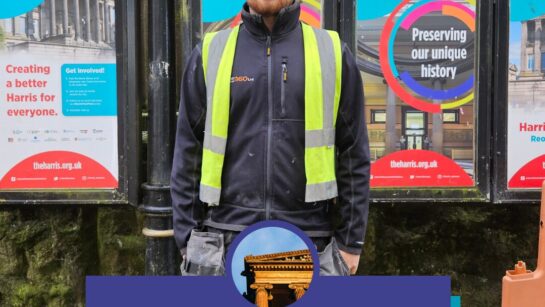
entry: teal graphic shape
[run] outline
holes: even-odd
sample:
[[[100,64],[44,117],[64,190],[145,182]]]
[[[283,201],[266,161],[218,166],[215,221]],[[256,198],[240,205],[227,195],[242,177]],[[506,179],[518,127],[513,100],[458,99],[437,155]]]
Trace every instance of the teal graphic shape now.
[[[245,0],[202,0],[202,21],[206,23],[212,22],[216,22],[228,19],[233,17],[237,15],[241,10]]]
[[[116,71],[116,64],[65,64],[61,67],[62,89],[62,110],[64,116],[117,116],[117,94]]]
[[[461,307],[461,297],[459,296],[452,296],[451,299],[451,307]]]
[[[545,0],[510,0],[510,17],[511,21],[524,21],[532,19],[545,14]]]
[[[12,18],[26,13],[40,5],[44,0],[14,0],[16,1],[1,0],[0,5],[0,19]]]
[[[373,0],[357,0],[357,20],[370,20],[382,17],[390,13],[397,6],[401,3],[401,0],[383,0],[379,1]]]

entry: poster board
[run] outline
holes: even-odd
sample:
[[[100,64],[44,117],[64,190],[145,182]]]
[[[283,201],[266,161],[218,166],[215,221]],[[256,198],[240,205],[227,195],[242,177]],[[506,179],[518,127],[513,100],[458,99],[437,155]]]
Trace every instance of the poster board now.
[[[491,27],[484,21],[489,20],[490,3],[486,1],[435,1],[431,0],[409,1],[383,1],[379,3],[368,0],[358,0],[356,19],[356,55],[364,84],[366,121],[368,126],[372,166],[370,182],[375,201],[392,201],[401,199],[413,202],[426,201],[451,201],[455,199],[469,199],[473,201],[486,202],[490,200],[489,189],[490,174],[486,166],[489,160],[487,136],[490,132],[486,119],[490,97],[487,82],[479,82],[482,78],[486,79],[491,69],[484,64],[491,60],[491,54],[479,47],[490,44]]]
[[[526,0],[519,1],[505,1],[499,2],[495,13],[497,17],[496,25],[497,29],[496,34],[497,49],[494,68],[497,73],[494,84],[493,145],[494,158],[493,165],[493,195],[495,203],[538,203],[541,195],[541,178],[545,174],[543,166],[539,163],[544,153],[542,145],[539,141],[542,134],[539,130],[540,121],[535,119],[543,115],[545,110],[540,106],[543,97],[539,97],[541,80],[540,72],[536,63],[536,58],[530,59],[528,55],[535,54],[536,28],[531,30],[533,37],[527,37],[529,28],[523,29],[524,24],[527,28],[529,20],[534,22],[545,14],[545,5],[542,1]]]
[[[126,50],[126,34],[115,32],[127,19],[126,11],[118,11],[114,0],[92,1],[66,1],[46,0],[18,2],[2,5],[0,51],[0,154],[0,199],[7,204],[45,203],[107,204],[128,202],[127,159],[126,154],[127,136],[123,128],[128,113],[125,104],[126,84],[122,82],[127,67],[124,63],[117,65],[122,53],[116,52]],[[127,7],[124,3],[121,10]]]

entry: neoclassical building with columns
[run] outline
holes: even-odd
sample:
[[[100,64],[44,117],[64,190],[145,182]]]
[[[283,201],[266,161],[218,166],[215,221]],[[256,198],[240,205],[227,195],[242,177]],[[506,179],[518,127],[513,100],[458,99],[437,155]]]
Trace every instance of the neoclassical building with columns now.
[[[42,4],[25,14],[9,19],[0,19],[0,26],[4,35],[4,43],[8,50],[31,47],[37,43],[45,43],[59,45],[89,48],[108,49],[114,49],[115,45],[115,0],[45,0]]]
[[[259,307],[284,307],[294,302],[302,297],[308,289],[312,279],[314,267],[312,257],[309,250],[300,250],[288,252],[278,253],[255,256],[249,255],[244,258],[244,270],[241,274],[246,277],[247,285],[247,289],[244,295],[249,301],[254,303]]]
[[[513,64],[510,65],[509,78],[509,103],[512,107],[533,109],[538,105],[542,107],[545,103],[545,60],[545,15],[534,19],[522,22],[520,36],[521,40],[520,61],[520,68]]]
[[[540,17],[535,19],[522,22],[521,31],[522,29],[521,38],[521,64],[519,77],[523,78],[530,77],[543,79],[545,71],[545,35],[544,31],[545,27],[545,16]]]

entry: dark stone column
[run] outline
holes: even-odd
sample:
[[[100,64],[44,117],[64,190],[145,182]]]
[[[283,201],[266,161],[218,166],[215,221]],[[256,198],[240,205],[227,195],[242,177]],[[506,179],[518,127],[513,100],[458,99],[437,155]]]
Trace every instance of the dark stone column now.
[[[34,21],[33,14],[34,16],[34,11],[31,11],[26,14],[26,21],[25,19],[26,25],[26,33],[25,33],[29,39],[34,40],[35,40],[34,36],[35,32]]]
[[[100,11],[99,0],[95,0],[95,9],[94,11],[95,15],[96,37],[96,41],[98,44],[101,40],[100,25]]]
[[[396,144],[399,139],[397,135],[396,125],[397,121],[397,115],[396,96],[392,89],[387,85],[387,96],[385,132],[385,150],[384,155],[392,153],[396,151]],[[378,160],[378,154],[377,157]]]
[[[68,20],[69,22],[68,13],[68,0],[63,0],[63,35],[67,36],[68,34]]]
[[[432,116],[432,135],[431,139],[432,143],[432,148],[429,148],[432,150],[443,155],[444,155],[444,133],[443,116],[442,112],[440,113],[434,113]],[[437,80],[433,82],[433,86],[435,90],[443,90],[444,86],[442,80]],[[441,100],[434,100],[434,104],[441,104]],[[426,128],[426,135],[427,133],[427,126]]]
[[[541,20],[536,20],[535,23],[535,31],[534,52],[534,71],[539,73],[542,69],[541,56],[541,39],[543,28],[542,30],[542,25]]]
[[[53,36],[57,35],[56,28],[56,0],[50,0],[50,9],[51,13],[50,20],[51,32],[51,36]]]
[[[73,0],[74,18],[75,34],[75,38],[76,40],[80,40],[81,38],[81,20],[80,13],[79,0]]]
[[[106,43],[110,43],[110,26],[109,5],[107,5],[107,1],[105,0],[103,6],[103,26],[104,38]]]
[[[526,49],[528,41],[528,30],[527,21],[523,21],[522,24],[521,29],[522,33],[521,40],[521,61],[520,68],[521,72],[527,71],[528,70],[527,53]]]
[[[91,23],[90,4],[90,0],[85,0],[86,20],[85,18],[86,26],[86,41],[91,41]]]

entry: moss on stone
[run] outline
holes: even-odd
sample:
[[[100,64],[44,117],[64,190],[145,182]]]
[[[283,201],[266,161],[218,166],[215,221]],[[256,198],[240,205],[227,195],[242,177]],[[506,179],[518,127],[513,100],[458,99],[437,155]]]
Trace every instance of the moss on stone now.
[[[49,296],[52,297],[69,297],[71,296],[73,291],[72,287],[69,286],[64,284],[57,284],[52,286],[51,286],[49,290]]]
[[[539,210],[538,206],[523,205],[515,206],[474,206],[461,204],[456,206],[414,205],[380,205],[371,207],[369,222],[369,229],[360,266],[360,273],[377,275],[447,275],[452,277],[452,287],[454,295],[461,295],[463,306],[499,306],[501,301],[501,281],[506,269],[511,268],[518,259],[526,260],[530,268],[535,268],[537,253]]]
[[[43,208],[37,208],[0,211],[0,306],[83,306],[85,299],[85,275],[118,274],[122,275],[143,274],[144,264],[145,239],[139,234],[138,218],[134,209],[125,206],[123,210],[87,208]],[[102,263],[108,263],[107,271],[101,268]],[[98,231],[97,225],[105,226]]]
[[[140,234],[142,227],[142,221],[137,212],[131,208],[125,208],[121,209],[102,210],[98,212],[98,222],[97,226],[100,266],[101,274],[108,275],[138,275],[144,273],[145,238]]]
[[[47,304],[47,294],[42,287],[28,283],[24,283],[17,286],[14,290],[14,295],[12,299],[12,303],[14,307],[34,307],[43,306]]]
[[[365,274],[396,275],[447,275],[452,277],[453,294],[462,296],[462,305],[467,306],[500,306],[501,281],[506,269],[511,268],[518,259],[525,260],[531,270],[536,265],[539,210],[538,206],[522,205],[518,206],[428,205],[391,205],[383,204],[371,206],[365,246],[359,273]],[[85,275],[142,275],[144,271],[145,239],[141,233],[143,217],[130,207],[92,209],[66,208],[37,208],[18,210],[0,211],[0,306],[83,306],[85,299]]]

